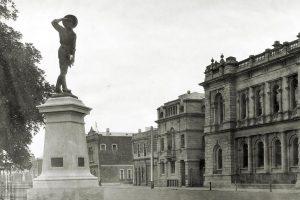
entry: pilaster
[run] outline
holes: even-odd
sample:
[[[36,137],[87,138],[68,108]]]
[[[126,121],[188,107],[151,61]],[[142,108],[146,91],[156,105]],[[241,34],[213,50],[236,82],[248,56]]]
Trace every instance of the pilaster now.
[[[250,137],[248,137],[248,172],[251,173],[253,172],[253,167],[252,158],[253,154],[252,149],[252,138]]]
[[[298,74],[298,94],[300,94],[300,58],[298,58],[296,62]],[[300,95],[298,95],[297,106],[297,115],[300,116]],[[300,43],[300,39],[299,37],[299,41]]]
[[[289,107],[290,102],[289,99],[290,99],[288,79],[287,77],[283,77],[282,82],[282,105],[283,119],[288,119],[289,117],[289,112],[288,114],[289,109],[290,105]]]
[[[255,88],[251,87],[249,89],[249,110],[248,114],[249,112],[250,125],[253,125],[254,119],[253,121],[254,115],[254,89]]]
[[[266,133],[264,136],[264,169],[266,173],[269,173],[270,172],[269,159],[269,147],[268,136]]]
[[[282,132],[281,134],[281,138],[282,144],[281,150],[282,158],[281,156],[282,160],[282,172],[285,173],[287,172],[287,148],[286,133]]]
[[[266,121],[267,123],[270,122],[271,118],[271,109],[270,111],[271,105],[271,95],[270,86],[270,82],[267,82],[265,85],[265,91],[266,91],[265,95],[266,93],[265,98],[266,96],[265,101],[265,111]]]

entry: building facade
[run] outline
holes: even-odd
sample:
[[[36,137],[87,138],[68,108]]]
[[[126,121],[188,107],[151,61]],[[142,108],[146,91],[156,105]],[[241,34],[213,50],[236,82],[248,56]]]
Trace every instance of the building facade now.
[[[298,81],[300,73],[300,40],[282,43],[275,41],[272,49],[267,49],[262,53],[250,56],[246,59],[238,62],[234,57],[229,57],[225,60],[222,54],[219,62],[212,60],[211,64],[206,67],[204,83],[199,84],[204,87],[205,93],[205,185],[211,183],[216,186],[229,186],[233,183],[258,184],[272,183],[277,184],[300,184],[296,177],[299,171],[300,106]]]
[[[157,123],[158,125],[158,137],[157,141],[158,151],[158,165],[157,169],[158,181],[158,186],[168,186],[172,187],[181,186],[201,186],[203,182],[204,154],[204,134],[203,132],[205,108],[204,95],[196,92],[192,93],[189,92],[182,95],[177,99],[166,103],[157,109],[158,117]]]
[[[134,168],[134,175],[133,184],[138,186],[140,185],[144,186],[149,185],[150,187],[151,183],[151,155],[153,150],[153,178],[154,184],[156,187],[158,182],[157,171],[157,129],[153,129],[153,130],[150,129],[143,132],[142,133],[140,129],[137,134],[133,134],[132,139],[133,156]],[[152,146],[152,150],[151,152],[151,144]],[[152,133],[152,137],[151,139],[151,135]],[[152,144],[151,142],[152,139]]]
[[[132,149],[131,142],[132,138],[131,133],[111,133],[108,128],[106,132],[97,132],[91,128],[91,129],[86,137],[87,141],[88,153],[89,157],[89,161],[91,173],[99,178],[99,183],[133,183],[133,166],[132,159],[133,161],[132,153]]]

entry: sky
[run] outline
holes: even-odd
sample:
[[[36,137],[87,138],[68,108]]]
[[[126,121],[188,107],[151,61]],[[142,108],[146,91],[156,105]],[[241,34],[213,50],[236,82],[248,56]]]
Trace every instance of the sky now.
[[[78,25],[74,30],[77,35],[77,41],[75,65],[69,69],[67,76],[68,88],[86,104],[93,109],[85,119],[87,132],[97,121],[97,127],[101,132],[108,128],[113,132],[137,132],[138,129],[156,125],[156,109],[164,103],[175,99],[180,95],[188,91],[195,92],[205,92],[198,84],[204,80],[204,72],[212,57],[218,62],[222,53],[225,57],[234,56],[239,61],[249,57],[249,55],[261,53],[267,48],[271,48],[275,40],[282,42],[295,40],[300,28],[299,20],[300,16],[300,1],[292,0],[247,0],[114,0],[14,0],[20,13],[17,21],[8,23],[23,34],[23,41],[31,43],[41,52],[43,58],[38,66],[45,71],[46,78],[50,83],[55,84],[59,71],[57,52],[59,45],[59,39],[58,34],[51,25],[51,21],[69,14],[77,15]],[[42,126],[40,133],[35,136],[30,147],[36,157],[42,157],[44,130]]]

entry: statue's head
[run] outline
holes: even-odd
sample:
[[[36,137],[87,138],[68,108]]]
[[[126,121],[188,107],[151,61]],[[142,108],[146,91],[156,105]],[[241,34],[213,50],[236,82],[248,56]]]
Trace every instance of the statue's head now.
[[[77,18],[73,15],[66,15],[64,18],[63,22],[62,22],[65,27],[74,28],[77,26],[78,22]]]

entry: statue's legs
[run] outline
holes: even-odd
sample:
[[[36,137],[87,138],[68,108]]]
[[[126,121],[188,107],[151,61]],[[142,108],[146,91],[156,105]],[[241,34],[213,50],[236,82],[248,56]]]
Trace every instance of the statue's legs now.
[[[68,68],[68,66],[66,65],[62,65],[61,68],[61,76],[60,74],[61,78],[61,84],[63,92],[71,93],[70,92],[72,91],[67,88],[66,80],[66,76]]]
[[[65,92],[69,93],[72,91],[68,89],[66,83],[66,76],[68,68],[68,66],[66,65],[60,64],[60,74],[57,79],[56,88],[57,89],[55,89],[57,93]],[[62,91],[61,89],[62,87]]]
[[[55,91],[57,93],[61,93],[62,92],[61,89],[61,75],[59,75],[57,79]]]

